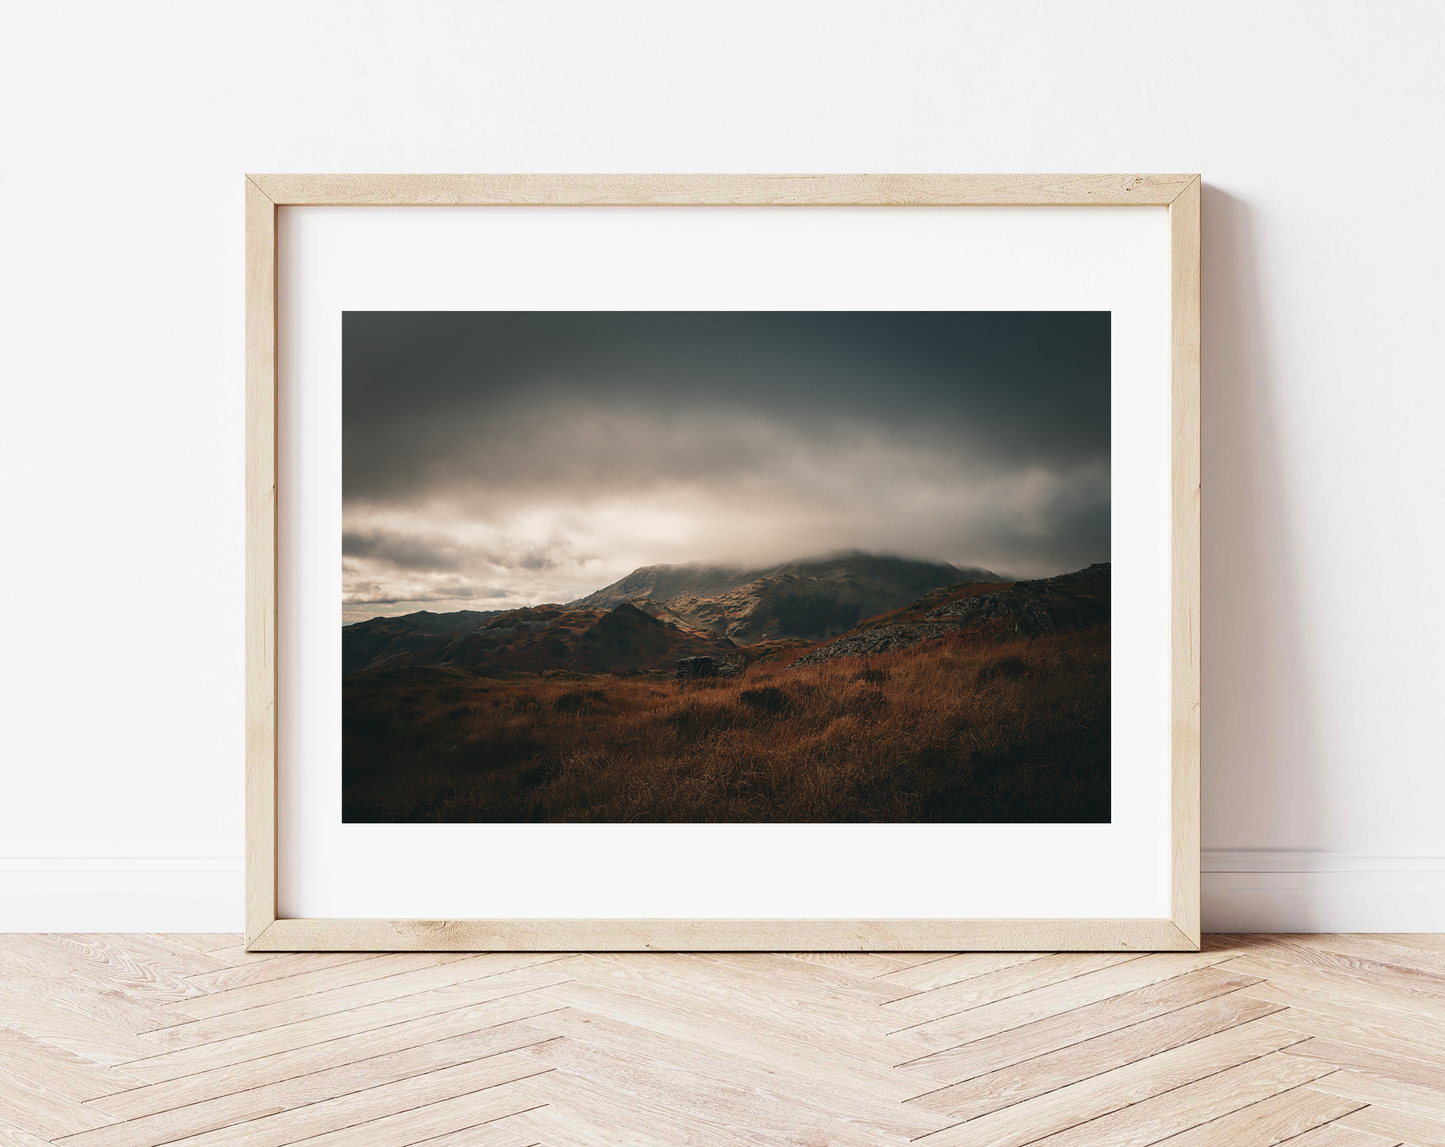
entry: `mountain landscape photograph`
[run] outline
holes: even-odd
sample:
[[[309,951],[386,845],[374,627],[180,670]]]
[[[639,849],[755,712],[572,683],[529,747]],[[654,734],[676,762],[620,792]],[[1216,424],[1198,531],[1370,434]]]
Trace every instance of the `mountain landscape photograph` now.
[[[343,316],[342,805],[344,822],[1108,822],[1110,818],[1110,314],[1101,312],[346,312]]]

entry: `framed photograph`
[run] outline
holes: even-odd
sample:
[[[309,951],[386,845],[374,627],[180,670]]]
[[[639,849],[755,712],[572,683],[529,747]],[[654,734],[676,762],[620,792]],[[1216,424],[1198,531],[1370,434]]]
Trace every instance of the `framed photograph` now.
[[[254,950],[731,950],[1196,949],[1199,942],[1199,176],[1189,175],[255,175],[247,177],[247,946]]]

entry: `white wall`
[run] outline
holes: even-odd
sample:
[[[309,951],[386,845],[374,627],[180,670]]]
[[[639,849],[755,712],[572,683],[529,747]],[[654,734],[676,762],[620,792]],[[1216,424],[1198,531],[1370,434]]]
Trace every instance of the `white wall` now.
[[[242,728],[242,172],[262,171],[1197,171],[1205,176],[1204,835],[1207,927],[1445,929],[1445,767],[1441,739],[1445,621],[1434,587],[1441,564],[1441,216],[1444,7],[1429,3],[797,4],[157,3],[8,5],[0,35],[3,447],[6,531],[0,867],[0,928],[239,928]]]

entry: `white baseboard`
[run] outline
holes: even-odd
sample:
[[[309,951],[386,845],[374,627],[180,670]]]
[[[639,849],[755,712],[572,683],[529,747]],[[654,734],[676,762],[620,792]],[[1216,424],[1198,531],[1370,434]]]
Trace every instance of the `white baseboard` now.
[[[1201,857],[1203,926],[1206,932],[1445,932],[1445,855],[1235,850],[1206,850]],[[126,932],[130,931],[241,932],[243,921],[243,860],[237,856],[174,857],[0,857],[0,931]]]
[[[1206,850],[1201,856],[1203,930],[1209,932],[1445,932],[1445,855],[1365,853],[1310,851]]]
[[[244,908],[243,859],[235,856],[105,857],[0,856],[0,932],[240,932],[243,927]]]

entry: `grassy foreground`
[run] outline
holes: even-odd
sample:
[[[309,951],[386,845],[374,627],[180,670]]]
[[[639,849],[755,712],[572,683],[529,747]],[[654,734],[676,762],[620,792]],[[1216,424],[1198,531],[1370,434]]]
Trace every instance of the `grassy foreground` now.
[[[843,658],[799,670],[757,665],[738,678],[679,683],[660,675],[487,678],[456,669],[412,668],[358,674],[344,680],[344,821],[357,822],[673,821],[678,822],[1107,822],[1110,817],[1110,684],[1108,627],[1000,643],[956,634],[908,651],[868,659]]]

